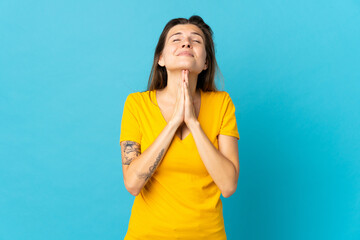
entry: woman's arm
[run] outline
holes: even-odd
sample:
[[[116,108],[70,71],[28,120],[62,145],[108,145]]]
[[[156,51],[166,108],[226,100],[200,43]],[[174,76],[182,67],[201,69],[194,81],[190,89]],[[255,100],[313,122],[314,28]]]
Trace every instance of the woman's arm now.
[[[238,149],[237,140],[235,137],[223,135],[219,135],[218,139],[219,145],[219,149],[218,151],[208,138],[202,129],[198,121],[193,121],[188,126],[192,134],[198,150],[200,156],[207,170],[216,184],[219,188],[222,194],[226,198],[230,196],[236,191],[238,178],[239,174],[239,164]]]
[[[148,180],[153,174],[163,158],[168,149],[176,131],[178,127],[174,122],[170,120],[168,124],[164,128],[162,131],[154,141],[141,155],[140,152],[140,144],[135,142],[129,141],[124,141],[120,142],[122,155],[123,169],[123,173],[125,185],[126,189],[133,195],[136,196],[140,193],[141,189],[145,186]]]

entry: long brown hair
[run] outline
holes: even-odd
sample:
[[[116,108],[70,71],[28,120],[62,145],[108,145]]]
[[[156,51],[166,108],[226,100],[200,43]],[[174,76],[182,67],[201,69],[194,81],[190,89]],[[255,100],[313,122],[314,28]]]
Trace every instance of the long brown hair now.
[[[151,92],[149,91],[166,88],[167,84],[167,73],[166,68],[161,66],[158,64],[159,58],[163,50],[165,45],[166,37],[170,29],[176,25],[181,24],[191,24],[195,25],[201,29],[205,37],[205,43],[206,57],[207,69],[202,71],[198,76],[196,90],[199,89],[203,90],[204,92],[209,91],[218,91],[215,84],[215,74],[222,76],[221,72],[218,66],[215,56],[215,49],[213,39],[213,32],[211,28],[205,23],[201,17],[197,15],[192,15],[189,19],[183,18],[176,18],[169,21],[164,28],[159,38],[159,40],[155,50],[154,58],[148,82],[147,91]]]

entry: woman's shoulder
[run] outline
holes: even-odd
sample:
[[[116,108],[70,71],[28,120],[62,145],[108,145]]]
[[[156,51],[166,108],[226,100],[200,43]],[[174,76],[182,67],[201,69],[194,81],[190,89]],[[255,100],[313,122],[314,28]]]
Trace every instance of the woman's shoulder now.
[[[128,94],[126,101],[127,101],[139,104],[147,103],[151,98],[152,91],[147,90],[145,91],[133,92]]]
[[[139,91],[137,92],[132,92],[127,95],[128,98],[135,98],[144,97],[144,96],[149,94],[151,91]]]
[[[230,96],[228,92],[224,91],[206,91],[208,92],[203,92],[206,97],[209,101],[213,101],[215,103],[223,103],[221,102],[225,101],[230,98]]]

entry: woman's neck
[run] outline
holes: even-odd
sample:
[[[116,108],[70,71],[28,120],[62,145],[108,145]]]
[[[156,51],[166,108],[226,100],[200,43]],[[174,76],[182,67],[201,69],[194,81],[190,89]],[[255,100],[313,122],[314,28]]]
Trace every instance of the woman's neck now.
[[[175,102],[178,91],[179,86],[183,87],[182,84],[182,72],[180,69],[179,71],[175,71],[167,72],[167,85],[163,90],[163,91],[168,97],[168,98],[171,102]],[[189,93],[192,97],[193,100],[197,99],[198,92],[197,94],[196,89],[198,74],[192,74],[190,71],[188,76],[189,88]]]

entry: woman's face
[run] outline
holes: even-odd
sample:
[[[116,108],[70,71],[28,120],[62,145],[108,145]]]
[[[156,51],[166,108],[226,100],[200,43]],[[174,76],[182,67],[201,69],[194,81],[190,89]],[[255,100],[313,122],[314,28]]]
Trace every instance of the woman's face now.
[[[165,66],[168,71],[175,71],[184,69],[188,69],[192,73],[200,73],[207,68],[206,61],[205,38],[202,30],[195,25],[191,24],[179,24],[171,28],[168,33],[165,40],[165,45],[161,55],[158,62],[160,66]]]

